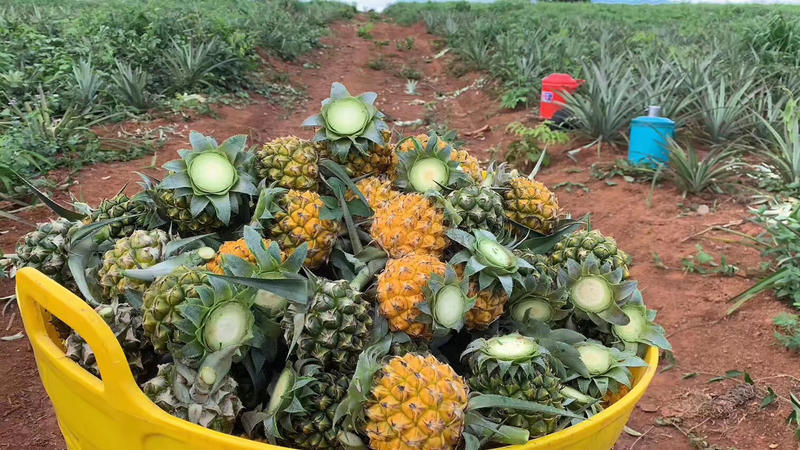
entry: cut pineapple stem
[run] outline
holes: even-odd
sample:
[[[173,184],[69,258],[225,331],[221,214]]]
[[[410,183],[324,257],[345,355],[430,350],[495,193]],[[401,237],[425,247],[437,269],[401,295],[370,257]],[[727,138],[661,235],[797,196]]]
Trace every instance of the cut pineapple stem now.
[[[499,243],[491,239],[483,238],[479,238],[476,243],[476,249],[485,259],[489,263],[495,267],[497,267],[509,269],[513,267],[516,261],[516,258],[511,251]]]
[[[524,358],[534,354],[538,351],[538,345],[533,338],[514,334],[516,335],[512,335],[500,336],[489,339],[486,344],[486,353],[495,358],[501,360],[512,361]]]
[[[203,247],[197,250],[197,255],[201,257],[203,259],[207,261],[213,259],[216,255],[216,253],[212,248],[208,247]]]
[[[449,169],[446,163],[436,158],[425,158],[418,161],[410,168],[408,178],[411,185],[417,192],[426,192],[431,190],[440,191],[443,185],[446,185],[449,177]]]
[[[202,368],[199,372],[198,376],[200,380],[204,383],[209,386],[213,386],[216,382],[217,378],[216,371],[211,367],[207,366]]]
[[[204,329],[203,334],[206,345],[213,350],[218,350],[226,347],[240,344],[249,331],[248,326],[251,313],[248,307],[237,302],[229,302],[222,305],[211,312]]]
[[[583,362],[590,374],[595,375],[603,374],[609,370],[613,363],[612,353],[606,348],[599,345],[591,344],[585,344],[587,345],[582,345],[577,348],[582,362]]]
[[[271,313],[279,312],[284,310],[288,303],[287,299],[271,292],[262,289],[257,291],[255,298],[255,304],[258,306]]]
[[[280,409],[282,409],[284,401],[283,396],[294,386],[294,373],[289,367],[283,370],[276,382],[265,411],[269,415],[273,416],[278,413]]]
[[[435,312],[434,316],[439,324],[449,328],[453,328],[463,320],[465,312],[466,299],[463,292],[459,286],[453,285],[446,285],[438,293],[436,297]]]
[[[221,154],[213,152],[207,152],[201,154],[194,158],[190,168],[189,175],[194,186],[201,191],[205,193],[224,193],[234,186],[236,179],[236,170],[229,160]]]
[[[336,100],[328,106],[326,118],[331,129],[343,136],[349,136],[359,133],[366,125],[370,118],[367,110],[362,102],[359,99],[352,97]]]
[[[597,276],[585,276],[577,281],[571,289],[571,298],[577,307],[587,312],[598,313],[608,309],[614,301],[614,295],[612,289],[604,278]]]
[[[546,322],[550,320],[553,316],[553,312],[549,303],[541,299],[528,299],[521,302],[514,306],[512,313],[513,319],[519,322],[524,321],[526,316],[530,319],[534,319],[539,321]]]
[[[647,323],[645,316],[644,318],[636,306],[630,305],[621,309],[626,314],[629,319],[629,323],[626,325],[613,325],[614,330],[619,338],[626,342],[637,342],[645,331]]]

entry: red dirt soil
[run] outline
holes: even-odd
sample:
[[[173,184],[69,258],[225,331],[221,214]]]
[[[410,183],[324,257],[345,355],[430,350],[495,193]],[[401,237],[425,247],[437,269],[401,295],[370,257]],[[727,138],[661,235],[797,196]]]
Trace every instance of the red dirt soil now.
[[[687,448],[798,449],[792,429],[783,422],[790,410],[784,398],[762,411],[758,406],[768,385],[785,398],[790,390],[800,391],[798,356],[776,346],[770,319],[789,309],[767,294],[754,299],[736,315],[726,318],[727,300],[754,282],[741,274],[731,278],[683,273],[681,259],[695,253],[698,242],[717,259],[723,254],[743,269],[758,267],[761,258],[754,250],[713,239],[712,232],[693,236],[714,225],[723,225],[747,218],[747,208],[725,197],[704,202],[712,209],[706,216],[686,211],[680,205],[689,203],[669,184],[656,188],[652,195],[652,207],[648,207],[649,185],[627,183],[618,178],[615,187],[590,177],[590,164],[623,156],[622,151],[604,147],[599,158],[594,148],[582,151],[576,164],[563,153],[581,143],[572,143],[563,150],[554,152],[552,165],[537,177],[550,186],[565,181],[585,184],[591,191],[558,189],[559,204],[575,218],[591,211],[593,227],[615,237],[636,262],[631,273],[639,280],[649,307],[659,310],[658,320],[666,329],[677,360],[675,368],[658,374],[630,420],[629,427],[645,434],[639,438],[624,433],[615,449],[683,449]],[[407,28],[380,22],[372,32],[374,39],[392,41],[387,47],[356,36],[359,18],[356,22],[334,24],[325,48],[294,63],[270,62],[276,71],[287,74],[294,85],[305,87],[309,100],[291,112],[260,98],[245,107],[215,107],[219,119],[201,117],[187,123],[164,120],[141,124],[127,124],[126,128],[174,125],[178,131],[157,154],[157,166],[176,157],[176,149],[186,147],[190,128],[222,138],[243,132],[250,136],[249,143],[257,144],[288,134],[310,137],[311,132],[298,127],[304,118],[318,110],[319,102],[328,96],[330,81],[342,81],[352,92],[377,91],[379,108],[387,114],[390,123],[426,117],[425,103],[435,102],[434,120],[456,130],[474,154],[486,158],[491,147],[507,145],[513,138],[503,131],[510,121],[534,122],[530,111],[504,111],[490,89],[469,89],[454,98],[442,98],[476,82],[483,75],[471,74],[456,78],[448,72],[451,57],[433,58],[440,50],[422,25]],[[54,414],[37,374],[33,353],[26,338],[0,344],[0,449],[64,449]],[[80,172],[69,192],[94,205],[127,183],[132,193],[139,178],[134,174],[152,163],[150,156],[135,161],[94,165]],[[756,382],[757,396],[748,395],[733,408],[716,408],[739,383],[735,380],[709,384],[707,380],[733,369],[748,371]],[[0,247],[8,253],[29,228],[16,222],[0,221]],[[404,65],[424,73],[416,97],[404,93],[405,78],[399,74]],[[22,330],[16,307],[10,307],[0,326],[0,335],[12,335]],[[41,221],[50,215],[42,206],[22,214],[28,221]],[[411,51],[396,50],[393,40],[414,37],[417,46]],[[388,64],[382,71],[371,70],[368,63],[381,55]],[[8,281],[0,285],[0,294],[9,295],[14,287]],[[755,236],[759,229],[744,224],[737,229]],[[667,269],[654,265],[654,253],[659,255]],[[316,70],[302,66],[305,61],[320,65]],[[407,135],[423,130],[396,129]],[[683,380],[684,374],[699,374]]]

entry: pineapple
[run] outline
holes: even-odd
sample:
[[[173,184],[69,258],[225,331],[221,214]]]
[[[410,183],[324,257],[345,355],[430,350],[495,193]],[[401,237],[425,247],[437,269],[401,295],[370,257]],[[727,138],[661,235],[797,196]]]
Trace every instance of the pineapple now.
[[[12,263],[15,268],[31,267],[40,271],[54,280],[72,290],[77,290],[67,264],[67,260],[69,256],[69,233],[75,224],[66,219],[62,218],[57,220],[38,224],[36,230],[28,233],[21,238],[16,247],[16,254],[12,259]]]
[[[327,370],[350,372],[354,370],[359,357],[369,342],[372,329],[372,320],[370,304],[361,294],[353,289],[347,281],[331,281],[323,279],[313,279],[313,295],[306,304],[291,303],[286,310],[282,323],[286,342],[296,342],[296,357],[300,359],[315,358]],[[302,318],[302,327],[297,327],[298,317]]]
[[[481,170],[479,161],[474,157],[469,154],[468,150],[463,148],[458,150],[454,150],[450,153],[450,157],[455,161],[460,163],[461,169],[471,178],[478,183],[482,182],[485,177],[485,173]],[[403,152],[413,150],[414,146],[413,142],[409,140],[404,140],[400,144],[397,150]],[[420,134],[413,137],[425,148],[427,145],[430,137],[424,134]],[[442,139],[438,139],[438,149],[442,150],[451,144]]]
[[[509,219],[541,234],[549,234],[553,231],[559,212],[559,207],[555,196],[543,183],[523,177],[514,177],[509,180],[509,189],[504,193],[505,205],[505,213]]]
[[[232,433],[238,413],[244,408],[237,394],[238,383],[228,374],[231,360],[217,357],[222,355],[215,355],[206,359],[197,371],[178,362],[159,365],[157,376],[144,383],[141,387],[143,392],[159,407],[170,414],[177,417],[213,430],[225,433]]]
[[[367,201],[368,205],[374,210],[383,206],[387,203],[396,200],[401,193],[392,189],[392,182],[384,177],[370,176],[357,181],[355,185]],[[346,199],[349,201],[356,198],[356,194],[352,192],[348,191]]]
[[[267,184],[276,181],[278,186],[288,189],[309,190],[318,190],[319,175],[318,160],[323,146],[291,136],[276,139],[266,144],[257,152],[254,164],[256,173],[260,179],[266,180]]]
[[[413,252],[441,256],[449,241],[445,234],[444,215],[429,199],[420,194],[400,194],[396,200],[385,204],[376,210],[371,227],[370,234],[380,246],[384,248],[392,258],[400,258]]]
[[[335,412],[340,403],[346,396],[350,380],[350,375],[334,371],[323,371],[319,362],[313,359],[303,359],[284,369],[279,376],[271,393],[269,402],[264,411],[247,412],[243,417],[243,422],[250,435],[257,424],[263,424],[265,434],[272,442],[276,438],[281,442],[293,447],[304,449],[341,448],[338,438],[340,427],[334,425]]]
[[[426,300],[424,290],[433,275],[445,276],[446,265],[435,256],[423,254],[411,254],[402,258],[389,260],[384,270],[378,277],[378,293],[379,311],[388,320],[391,330],[404,332],[413,338],[429,338],[432,332],[431,325],[417,320],[422,313],[418,306]]]
[[[220,145],[212,138],[193,131],[189,134],[192,150],[179,150],[180,159],[167,162],[163,167],[170,173],[155,189],[153,198],[161,211],[162,215],[176,226],[179,233],[193,235],[219,231],[230,226],[238,214],[245,211],[251,199],[257,192],[256,186],[248,171],[252,154],[246,151],[246,136],[242,135],[233,136]]]
[[[399,146],[401,150],[397,154],[399,164],[395,171],[396,177],[395,183],[401,189],[406,191],[424,193],[432,191],[441,191],[445,188],[462,185],[467,182],[469,177],[461,170],[459,162],[450,157],[454,149],[448,144],[442,148],[435,133],[431,133],[424,144],[414,137],[405,139]],[[409,150],[405,150],[410,142],[412,144]]]
[[[102,299],[105,304],[116,300],[125,301],[125,291],[130,290],[142,293],[147,286],[148,282],[123,276],[123,271],[129,269],[142,269],[155,265],[165,259],[169,237],[164,231],[160,230],[147,231],[143,230],[135,230],[130,236],[117,240],[113,248],[105,253],[102,259],[102,264],[97,274],[103,294]]]
[[[532,338],[516,334],[512,334],[488,339],[478,339],[469,344],[462,356],[469,368],[468,382],[471,389],[484,394],[491,394],[534,402],[547,406],[558,408],[562,408],[561,382],[550,363],[547,352]],[[554,432],[557,428],[560,416],[533,412],[494,408],[488,413],[488,417],[497,419],[508,425],[527,429],[533,438]]]
[[[369,146],[369,151],[367,155],[357,152],[349,152],[346,159],[339,158],[334,155],[330,155],[331,159],[339,164],[343,165],[349,176],[353,178],[358,178],[366,175],[379,176],[384,176],[392,174],[396,163],[396,156],[393,150],[393,146],[390,142],[392,133],[388,129],[381,132],[384,142],[383,146],[371,142]],[[330,152],[325,151],[326,156]]]
[[[370,447],[377,450],[414,449],[454,449],[459,444],[465,424],[468,396],[468,384],[448,365],[442,363],[432,356],[422,356],[410,353],[405,355],[393,357],[382,367],[369,392],[369,405],[366,409],[366,422],[365,430],[370,442]]]
[[[529,251],[524,249],[515,249],[514,253],[519,257],[526,261],[533,268],[520,270],[528,278],[532,278],[537,283],[555,283],[558,269],[552,262],[550,257],[546,255]]]
[[[147,345],[142,328],[142,319],[141,312],[128,304],[115,302],[108,305],[101,305],[94,309],[109,326],[123,349],[134,377],[137,377],[147,370],[149,363],[153,361],[152,348]],[[65,341],[66,355],[99,378],[100,374],[93,351],[82,337],[73,330]]]
[[[128,236],[136,229],[146,228],[148,224],[150,208],[144,203],[131,198],[121,193],[110,199],[103,200],[97,208],[92,211],[90,215],[83,219],[83,224],[89,224],[106,220],[120,218],[124,216],[132,216],[119,221],[112,222],[108,226],[107,236],[112,239],[117,239]]]
[[[214,259],[208,262],[205,267],[207,271],[220,275],[226,274],[223,268],[223,255],[233,255],[251,263],[256,263],[256,257],[248,247],[244,238],[237,240],[224,242],[220,247]],[[271,241],[267,239],[264,239],[264,244],[267,248],[271,245]]]
[[[509,298],[507,293],[498,287],[480,290],[477,282],[471,282],[469,290],[469,297],[476,297],[476,304],[466,313],[466,325],[468,330],[484,330],[502,315]]]
[[[320,195],[314,192],[290,190],[278,200],[281,210],[274,214],[274,222],[269,230],[271,238],[278,243],[281,249],[287,253],[291,253],[304,243],[308,243],[308,251],[305,263],[309,268],[317,268],[327,261],[340,231],[341,225],[338,221],[320,219],[320,212],[324,205]]]
[[[179,341],[180,330],[176,326],[183,318],[183,307],[189,299],[198,297],[197,287],[206,285],[208,277],[202,272],[184,267],[179,267],[170,274],[157,278],[145,291],[143,295],[143,330],[157,352],[163,353],[167,351],[167,345]]]
[[[601,399],[608,405],[618,400],[632,387],[633,375],[629,368],[646,367],[647,363],[633,353],[622,351],[612,347],[608,347],[593,341],[586,341],[573,344],[586,370],[581,374],[570,367],[564,379],[564,384],[584,394],[597,399]]]
[[[557,243],[551,256],[551,261],[556,270],[566,267],[566,261],[571,258],[580,264],[592,253],[598,260],[600,265],[609,264],[612,269],[623,268],[623,279],[631,278],[628,266],[630,258],[627,254],[619,248],[614,238],[605,236],[598,230],[585,231],[581,230],[572,233]]]
[[[500,194],[488,187],[477,185],[470,185],[453,191],[448,195],[447,199],[461,219],[460,228],[470,230],[475,228],[488,230],[494,233],[499,233],[503,231],[505,220],[505,216],[503,208],[503,200]]]

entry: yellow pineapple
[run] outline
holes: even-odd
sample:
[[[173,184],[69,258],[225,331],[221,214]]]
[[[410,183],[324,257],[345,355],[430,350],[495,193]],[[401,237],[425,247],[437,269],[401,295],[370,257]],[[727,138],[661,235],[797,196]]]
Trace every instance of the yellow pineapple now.
[[[384,177],[372,176],[362,179],[355,183],[356,186],[365,198],[371,208],[376,209],[384,205],[388,202],[395,200],[401,193],[392,188],[392,182]],[[355,194],[348,191],[347,200],[349,201],[355,198]]]
[[[377,450],[435,449],[453,449],[459,444],[464,427],[468,398],[468,387],[464,380],[449,365],[442,363],[432,356],[424,356],[410,353],[402,356],[396,356],[383,366],[370,391],[370,403],[366,411],[367,422],[365,430],[370,442],[370,448]]]
[[[291,253],[304,242],[308,242],[308,253],[304,264],[310,268],[316,268],[325,262],[329,256],[340,230],[340,223],[333,220],[320,220],[320,211],[323,206],[323,201],[318,193],[310,191],[289,190],[280,201],[281,211],[274,215],[275,220],[270,230],[270,235],[279,245],[284,252]]]
[[[477,282],[470,282],[469,297],[476,297],[476,304],[466,313],[466,327],[470,330],[484,330],[502,315],[506,304],[509,298],[505,291],[501,289],[492,289],[480,290]]]
[[[559,208],[556,197],[542,182],[522,177],[516,177],[509,180],[509,188],[504,195],[506,215],[512,220],[540,233],[547,234],[552,232],[559,212]]]
[[[243,238],[238,240],[224,242],[220,247],[215,257],[206,264],[205,268],[214,274],[224,275],[224,271],[222,265],[222,259],[223,255],[233,255],[252,263],[256,263],[256,259],[255,257],[248,247],[244,239]],[[271,241],[265,238],[264,242],[265,248],[269,248]]]
[[[384,270],[378,277],[378,293],[379,311],[388,321],[392,331],[402,331],[414,338],[428,338],[432,332],[429,324],[416,321],[421,312],[416,306],[425,300],[424,288],[434,273],[443,277],[447,265],[434,256],[423,254],[411,254],[402,258],[389,260]]]
[[[451,159],[461,162],[460,168],[471,178],[478,183],[482,182],[486,177],[486,171],[481,169],[478,159],[471,155],[465,147],[459,150],[454,150],[451,154]]]
[[[618,391],[614,393],[610,390],[603,396],[602,400],[605,407],[610,406],[620,400],[625,395],[630,392],[630,388],[624,385],[620,385]]]
[[[399,258],[413,252],[429,254],[440,256],[450,240],[445,236],[444,213],[435,207],[431,200],[420,194],[400,194],[393,201],[386,203],[375,211],[370,233],[377,243],[387,251],[391,258]]]
[[[256,152],[254,167],[260,179],[265,179],[268,184],[274,181],[280,186],[289,189],[303,189],[318,190],[318,160],[322,149],[322,145],[298,138],[294,136],[288,136],[275,139],[265,144],[261,149]]]

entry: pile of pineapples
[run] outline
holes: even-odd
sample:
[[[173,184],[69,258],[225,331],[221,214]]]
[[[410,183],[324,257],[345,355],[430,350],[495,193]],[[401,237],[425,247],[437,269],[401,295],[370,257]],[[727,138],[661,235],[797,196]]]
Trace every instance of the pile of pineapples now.
[[[123,192],[93,208],[79,202],[65,209],[44,198],[63,218],[40,225],[19,242],[12,268],[34,267],[81,296],[107,323],[116,336],[143,391],[167,413],[214,430],[300,448],[480,448],[527,441],[562,429],[600,412],[627,392],[633,380],[630,368],[647,365],[641,358],[648,347],[671,348],[628,271],[629,259],[613,239],[562,216],[554,194],[542,183],[496,164],[484,168],[473,156],[432,133],[394,141],[370,92],[353,97],[341,84],[335,82],[319,113],[303,123],[318,130],[312,141],[286,136],[249,150],[244,136],[234,136],[221,143],[193,131],[190,149],[179,151],[180,158],[163,165],[168,175],[160,180],[143,176],[141,192],[130,199]],[[64,330],[66,355],[97,376],[101,376],[90,346],[74,331]]]

